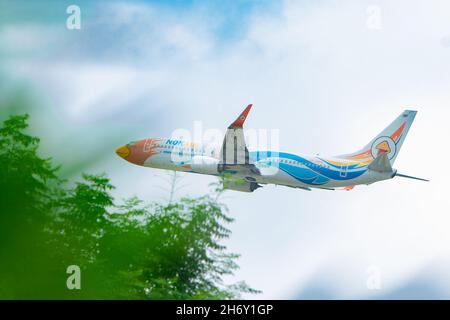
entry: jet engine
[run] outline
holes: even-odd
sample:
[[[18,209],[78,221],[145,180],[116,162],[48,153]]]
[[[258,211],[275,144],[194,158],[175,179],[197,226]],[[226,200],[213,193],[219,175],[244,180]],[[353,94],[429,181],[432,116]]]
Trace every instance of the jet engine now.
[[[219,172],[218,168],[219,164],[219,160],[215,158],[206,156],[194,156],[192,159],[191,167],[194,172],[202,174],[218,174]]]
[[[260,185],[256,182],[250,182],[244,181],[240,180],[242,181],[231,182],[227,183],[225,187],[225,189],[226,189],[243,192],[248,192],[250,193],[263,186]]]

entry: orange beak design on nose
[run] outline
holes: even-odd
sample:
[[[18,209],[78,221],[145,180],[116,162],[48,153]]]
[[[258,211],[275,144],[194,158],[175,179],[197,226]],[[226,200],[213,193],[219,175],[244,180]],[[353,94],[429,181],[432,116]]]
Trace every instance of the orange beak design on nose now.
[[[130,151],[127,145],[125,145],[120,147],[116,150],[116,154],[123,158],[125,158],[129,156],[130,155]]]
[[[157,146],[156,142],[160,141],[162,139],[142,139],[144,140],[135,141],[120,147],[116,150],[116,154],[127,161],[133,164],[137,165],[144,166],[145,161],[151,157],[160,153],[156,150]]]

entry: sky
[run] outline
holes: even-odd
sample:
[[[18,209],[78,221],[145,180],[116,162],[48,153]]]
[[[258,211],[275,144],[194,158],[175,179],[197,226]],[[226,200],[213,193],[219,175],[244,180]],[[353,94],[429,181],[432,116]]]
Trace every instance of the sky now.
[[[250,298],[299,299],[450,298],[450,221],[447,185],[448,175],[441,162],[450,155],[446,146],[450,131],[450,3],[446,1],[381,1],[262,1],[4,1],[0,5],[0,102],[4,102],[26,90],[31,106],[31,130],[42,138],[43,154],[51,154],[69,178],[74,171],[108,172],[119,196],[137,195],[149,201],[167,200],[167,174],[159,170],[132,166],[115,155],[114,149],[130,141],[150,137],[169,137],[177,129],[193,130],[195,121],[200,121],[204,129],[224,130],[250,102],[254,107],[246,123],[247,129],[278,130],[280,150],[295,153],[334,155],[359,150],[405,109],[417,110],[418,114],[394,166],[402,173],[431,179],[430,184],[398,178],[368,186],[358,186],[351,192],[305,191],[276,186],[266,186],[251,194],[228,191],[223,199],[235,221],[231,227],[233,233],[227,244],[230,251],[242,254],[234,280],[244,280],[264,293]],[[177,197],[206,194],[215,178],[186,174],[181,176]],[[81,11],[81,29],[67,29],[67,6],[77,4]]]

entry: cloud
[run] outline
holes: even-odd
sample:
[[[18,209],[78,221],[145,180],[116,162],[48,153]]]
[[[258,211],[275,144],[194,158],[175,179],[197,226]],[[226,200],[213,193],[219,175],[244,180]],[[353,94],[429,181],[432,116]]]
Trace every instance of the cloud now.
[[[53,45],[57,40],[58,32],[55,31],[53,27],[45,26],[37,24],[29,24],[27,25],[9,25],[3,26],[0,30],[0,42],[2,46],[0,49],[4,54],[10,54],[12,53],[17,54],[30,53],[31,50],[39,50]]]
[[[430,265],[397,286],[386,288],[381,287],[367,290],[371,293],[356,298],[369,299],[394,300],[435,300],[446,299],[450,296],[449,283],[442,283],[442,279],[447,277],[442,274],[436,276],[435,274],[437,267]],[[318,274],[310,280],[311,284],[302,289],[298,295],[291,297],[299,300],[310,299],[344,299],[355,298],[354,296],[348,296],[339,292],[339,287],[336,287],[334,279],[327,279],[326,275]]]

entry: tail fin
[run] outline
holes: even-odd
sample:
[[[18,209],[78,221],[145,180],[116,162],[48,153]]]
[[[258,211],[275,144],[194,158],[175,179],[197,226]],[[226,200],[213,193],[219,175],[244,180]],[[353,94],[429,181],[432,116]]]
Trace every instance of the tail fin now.
[[[393,164],[397,156],[409,130],[416,115],[417,111],[405,110],[402,114],[395,119],[392,123],[373,139],[362,149],[356,152],[339,156],[341,158],[369,163],[378,157],[381,153],[386,153],[391,165]]]

